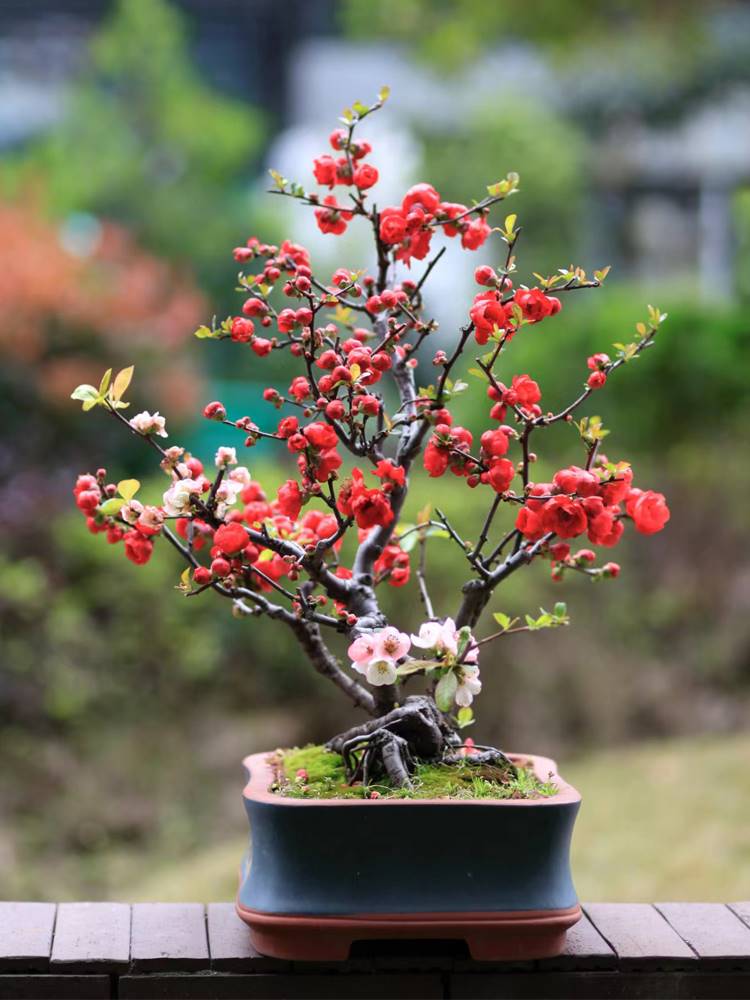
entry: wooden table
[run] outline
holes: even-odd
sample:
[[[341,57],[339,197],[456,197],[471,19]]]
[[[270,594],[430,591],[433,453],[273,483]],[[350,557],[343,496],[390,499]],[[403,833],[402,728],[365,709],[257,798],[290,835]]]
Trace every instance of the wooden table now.
[[[67,903],[1,902],[0,907],[0,998],[244,998],[452,998],[651,998],[688,1000],[692,998],[750,999],[750,903],[587,904],[584,919],[569,933],[566,951],[559,958],[527,963],[476,963],[448,943],[423,942],[395,949],[386,943],[340,963],[289,963],[266,958],[252,951],[245,926],[236,917],[232,904],[110,903]]]

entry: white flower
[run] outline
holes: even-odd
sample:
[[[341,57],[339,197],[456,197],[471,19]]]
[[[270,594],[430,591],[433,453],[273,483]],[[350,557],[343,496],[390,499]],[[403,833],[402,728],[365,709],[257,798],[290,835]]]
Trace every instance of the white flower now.
[[[217,502],[216,511],[217,518],[223,519],[228,508],[235,504],[238,495],[244,487],[242,483],[234,481],[230,478],[226,478],[220,483],[215,493],[215,498]]]
[[[158,411],[151,415],[147,410],[133,416],[129,421],[129,425],[134,429],[141,434],[146,435],[154,434],[163,437],[168,437],[165,427],[165,418],[158,413]]]
[[[191,509],[191,495],[201,495],[201,484],[195,480],[186,478],[175,481],[163,494],[163,504],[164,512],[169,516],[179,516],[189,513]]]
[[[458,681],[458,686],[454,695],[456,704],[462,707],[467,707],[472,703],[474,696],[480,693],[482,684],[479,678],[479,667],[475,664],[465,663],[456,669],[456,673]]]
[[[367,663],[365,675],[367,680],[371,685],[378,686],[395,683],[397,676],[396,666],[394,661],[388,657],[379,657],[371,660]]]
[[[120,516],[128,524],[133,525],[137,522],[144,509],[143,504],[139,501],[135,499],[131,499],[120,508]]]
[[[138,519],[138,523],[146,529],[156,532],[161,528],[164,520],[164,515],[162,511],[159,507],[149,505],[144,507]]]
[[[411,635],[412,645],[423,649],[432,650],[437,654],[447,654],[455,656],[458,648],[458,635],[453,619],[447,618],[443,623],[435,622],[422,623],[418,635]]]
[[[217,451],[215,457],[215,463],[218,469],[225,469],[229,466],[236,465],[238,461],[235,448],[231,447],[221,446]]]
[[[240,484],[243,489],[251,484],[251,476],[249,470],[244,466],[238,466],[230,471],[227,478],[232,481]]]

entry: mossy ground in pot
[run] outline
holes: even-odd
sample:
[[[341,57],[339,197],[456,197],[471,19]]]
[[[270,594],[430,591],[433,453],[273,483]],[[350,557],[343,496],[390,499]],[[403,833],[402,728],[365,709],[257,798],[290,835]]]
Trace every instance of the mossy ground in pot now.
[[[282,796],[305,798],[370,798],[375,791],[378,797],[387,798],[511,799],[547,797],[556,794],[557,788],[553,783],[540,781],[531,769],[518,766],[516,775],[506,768],[486,765],[472,765],[469,758],[459,765],[429,764],[418,764],[413,779],[413,789],[397,789],[386,783],[369,784],[366,788],[360,784],[352,786],[347,784],[342,757],[328,750],[323,746],[312,745],[304,747],[277,751],[275,763],[278,779],[273,789]],[[306,776],[297,777],[299,772],[304,772]]]

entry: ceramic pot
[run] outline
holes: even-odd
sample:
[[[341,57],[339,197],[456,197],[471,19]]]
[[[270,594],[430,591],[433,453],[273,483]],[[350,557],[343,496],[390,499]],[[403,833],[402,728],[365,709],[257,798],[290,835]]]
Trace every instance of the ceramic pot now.
[[[278,958],[305,960],[345,960],[354,941],[373,939],[465,940],[474,960],[530,959],[552,957],[563,949],[567,929],[582,915],[570,874],[569,847],[581,795],[558,775],[555,761],[539,756],[512,754],[513,762],[532,767],[541,781],[551,780],[558,788],[556,795],[537,799],[317,799],[283,797],[268,790],[274,779],[268,753],[246,757],[247,782],[243,795],[251,829],[251,846],[242,863],[236,911],[249,927],[257,951]]]

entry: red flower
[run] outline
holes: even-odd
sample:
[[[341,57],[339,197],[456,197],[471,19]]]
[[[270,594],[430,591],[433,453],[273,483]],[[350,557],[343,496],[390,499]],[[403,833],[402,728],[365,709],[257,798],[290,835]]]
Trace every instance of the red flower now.
[[[507,453],[509,445],[507,434],[502,429],[492,429],[484,432],[481,437],[481,450],[485,457],[491,459],[501,457]]]
[[[587,386],[592,390],[596,390],[603,387],[607,381],[607,375],[602,371],[596,370],[598,371],[593,371],[587,380]]]
[[[636,489],[631,489],[626,502],[626,511],[633,519],[637,531],[649,535],[661,530],[670,518],[670,512],[663,494],[651,490],[643,491]]]
[[[580,501],[574,500],[564,496],[556,496],[545,503],[541,513],[541,523],[545,532],[553,532],[561,538],[573,538],[583,533],[587,528],[587,517],[585,509]]]
[[[317,183],[327,186],[331,188],[335,185],[337,174],[337,164],[335,159],[329,154],[325,154],[313,160],[313,172]]]
[[[290,479],[279,488],[277,496],[279,511],[293,520],[298,520],[302,505],[302,494],[298,483],[294,480]]]
[[[528,541],[535,541],[541,538],[545,533],[539,512],[534,510],[526,505],[519,510],[515,524],[515,526],[523,535]]]
[[[215,401],[205,405],[203,412],[203,416],[208,419],[219,421],[223,421],[226,417],[226,410],[224,406],[221,402]]]
[[[214,537],[214,545],[223,553],[229,555],[235,554],[242,550],[248,543],[249,539],[246,531],[239,522],[233,521],[228,523],[220,525],[216,531]]]
[[[505,458],[501,458],[494,461],[489,471],[486,473],[487,481],[497,493],[504,493],[508,488],[515,474],[515,468],[512,462]]]
[[[323,450],[331,449],[336,447],[338,440],[335,429],[329,424],[321,422],[316,422],[310,424],[303,429],[303,433],[309,444],[315,448]]]
[[[570,494],[574,493],[581,497],[593,497],[599,492],[600,486],[598,477],[592,473],[577,466],[571,466],[557,472],[553,478],[554,485],[562,492]]]
[[[484,286],[492,285],[496,279],[496,272],[490,265],[483,265],[476,268],[474,274],[474,278],[477,284]]]
[[[517,403],[524,407],[529,407],[540,401],[542,395],[538,384],[527,374],[513,376],[511,386],[505,401],[511,403]]]
[[[465,205],[458,203],[453,203],[443,202],[438,207],[437,214],[440,219],[452,220],[464,215],[468,209]],[[459,233],[463,220],[455,225],[448,221],[443,224],[443,230],[446,236],[451,237],[455,237]]]
[[[124,544],[126,557],[132,562],[137,565],[145,565],[151,557],[154,545],[153,541],[135,530],[130,530],[124,536]]]
[[[393,207],[387,207],[380,212],[379,236],[382,242],[389,244],[397,244],[402,242],[406,234],[406,221],[405,216],[400,209]]]
[[[307,398],[311,395],[310,386],[308,380],[303,376],[297,376],[292,381],[289,388],[289,394],[293,396],[297,401],[301,401]]]
[[[358,527],[366,529],[376,526],[386,527],[395,518],[388,499],[382,490],[363,487],[354,493],[351,504],[353,514]]]
[[[373,474],[380,478],[384,484],[389,483],[395,486],[404,486],[406,474],[404,467],[394,465],[390,459],[385,459],[378,462]]]
[[[426,212],[434,213],[440,204],[440,196],[433,186],[426,183],[420,183],[410,188],[406,193],[402,202],[402,209],[404,213],[408,213],[413,206],[418,205],[423,207]]]
[[[602,482],[599,489],[599,494],[606,506],[615,506],[626,499],[630,490],[633,477],[633,473],[631,468],[621,463],[622,468],[619,467],[613,478]]]
[[[387,575],[389,586],[400,587],[408,583],[410,576],[410,562],[408,553],[402,550],[398,544],[393,543],[386,546],[381,555],[374,564],[374,570],[377,579],[381,580]]]
[[[509,309],[500,303],[497,292],[489,291],[476,296],[469,314],[475,328],[475,337],[478,344],[482,345],[486,344],[495,327],[502,330],[508,325],[510,314]]]
[[[311,464],[315,477],[318,482],[324,482],[328,480],[333,473],[340,468],[342,461],[341,456],[335,448],[331,448],[321,452],[316,456]],[[298,463],[301,467],[304,462],[303,455],[298,459]]]
[[[514,296],[514,300],[521,309],[525,319],[531,322],[537,322],[549,316],[557,313],[561,307],[561,303],[557,298],[546,295],[541,289],[533,288],[531,289],[518,289]]]
[[[287,416],[279,421],[277,429],[277,433],[280,437],[285,439],[290,437],[294,434],[298,432],[299,426],[298,420],[296,416]]]
[[[314,212],[319,229],[324,233],[340,235],[346,231],[348,222],[352,219],[352,213],[344,210],[338,204],[334,196],[327,196],[324,200],[323,204],[328,207],[317,209]]]
[[[256,337],[252,340],[251,347],[252,350],[257,356],[262,357],[267,355],[273,350],[273,344],[271,340],[264,338]]]
[[[340,490],[337,505],[340,512],[348,517],[354,517],[359,529],[369,529],[377,525],[384,526],[390,524],[394,517],[389,501],[385,493],[379,489],[370,489],[364,485],[364,479],[362,471],[355,467],[352,472],[351,478]]]
[[[372,164],[361,164],[355,168],[353,176],[354,185],[360,190],[365,190],[370,188],[376,184],[379,178],[378,170]]]
[[[476,250],[484,244],[491,231],[491,228],[484,217],[480,216],[467,225],[462,234],[461,239],[461,244],[463,248],[470,250]]]
[[[297,323],[295,311],[290,308],[285,308],[278,313],[277,320],[278,329],[282,333],[291,333]]]
[[[428,443],[425,449],[423,460],[423,465],[429,476],[435,478],[442,476],[447,471],[449,460],[449,451],[445,447],[441,447],[433,438]]]

